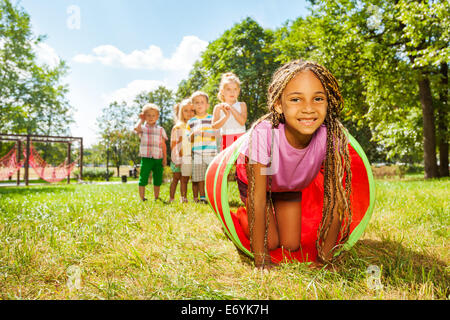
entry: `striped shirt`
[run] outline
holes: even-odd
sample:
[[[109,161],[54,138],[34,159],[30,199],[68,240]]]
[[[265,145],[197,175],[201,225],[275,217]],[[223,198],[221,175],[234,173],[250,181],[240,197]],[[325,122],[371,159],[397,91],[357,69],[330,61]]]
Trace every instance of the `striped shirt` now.
[[[165,130],[161,126],[155,125],[150,127],[147,123],[142,126],[142,130],[140,148],[140,156],[142,157],[158,159],[162,159],[163,157],[162,143],[166,143],[163,141],[168,139]]]
[[[195,135],[192,147],[193,154],[211,155],[215,155],[217,153],[217,149],[216,140],[215,136],[207,136]],[[189,134],[194,131],[200,130],[204,132],[213,133],[216,131],[212,128],[212,114],[208,114],[202,118],[197,116],[190,119],[187,124],[188,135]]]

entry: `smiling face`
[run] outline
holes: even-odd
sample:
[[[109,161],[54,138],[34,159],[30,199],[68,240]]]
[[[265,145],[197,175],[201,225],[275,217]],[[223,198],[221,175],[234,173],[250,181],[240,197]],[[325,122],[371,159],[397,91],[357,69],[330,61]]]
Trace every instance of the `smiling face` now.
[[[225,83],[221,92],[225,102],[231,105],[235,103],[237,100],[240,93],[240,89],[239,85],[235,82],[234,81],[230,81],[226,83]]]
[[[306,147],[309,143],[313,134],[320,126],[324,122],[327,112],[327,108],[328,104],[325,90],[321,82],[312,71],[306,70],[300,72],[288,82],[281,95],[281,102],[275,103],[275,110],[279,113],[283,113],[285,118],[285,131],[287,140],[293,147],[300,148]]]

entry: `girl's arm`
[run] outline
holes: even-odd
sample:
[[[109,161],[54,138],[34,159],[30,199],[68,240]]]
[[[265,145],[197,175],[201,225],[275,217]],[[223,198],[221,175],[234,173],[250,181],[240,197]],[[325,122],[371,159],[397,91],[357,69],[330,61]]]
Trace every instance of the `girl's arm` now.
[[[212,128],[215,129],[220,129],[225,123],[228,119],[230,115],[230,112],[226,110],[223,106],[224,104],[222,103],[217,105],[214,108],[212,124]],[[225,116],[221,118],[220,117],[220,111],[223,110],[225,114]]]
[[[266,166],[259,163],[247,164],[247,176],[249,181],[248,196],[248,212],[249,226],[251,223],[252,219],[254,219],[252,231],[250,237],[252,248],[255,258],[255,264],[257,267],[270,262],[270,257],[267,248],[265,248],[264,241],[266,226],[266,197],[267,175],[261,174]],[[253,169],[254,185],[254,193],[250,193],[251,175],[249,174],[251,169]]]
[[[170,149],[173,150],[176,145],[180,141],[178,141],[179,139],[178,128],[174,127],[171,131],[171,138]]]
[[[247,119],[247,107],[245,102],[240,102],[241,104],[241,112],[238,112],[235,108],[231,107],[230,106],[229,110],[236,120],[240,125],[245,125],[245,123]]]

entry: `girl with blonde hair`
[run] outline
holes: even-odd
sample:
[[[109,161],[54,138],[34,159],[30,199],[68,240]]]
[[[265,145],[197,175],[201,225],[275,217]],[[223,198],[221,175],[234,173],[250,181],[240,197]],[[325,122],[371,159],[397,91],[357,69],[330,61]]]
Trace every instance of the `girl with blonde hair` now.
[[[230,145],[246,132],[245,123],[247,119],[247,106],[245,102],[239,102],[238,99],[240,92],[240,80],[233,72],[223,73],[219,87],[218,98],[221,102],[214,107],[213,116],[213,123],[212,125],[213,129],[220,129],[220,133],[222,141],[222,150]]]
[[[180,181],[181,202],[187,202],[187,185],[192,171],[191,156],[191,144],[188,138],[186,129],[188,120],[194,116],[194,108],[191,99],[184,99],[181,103],[177,104],[178,113],[177,116],[177,121],[171,132],[171,167],[173,175],[170,187],[170,202],[174,201],[175,194],[178,183]]]

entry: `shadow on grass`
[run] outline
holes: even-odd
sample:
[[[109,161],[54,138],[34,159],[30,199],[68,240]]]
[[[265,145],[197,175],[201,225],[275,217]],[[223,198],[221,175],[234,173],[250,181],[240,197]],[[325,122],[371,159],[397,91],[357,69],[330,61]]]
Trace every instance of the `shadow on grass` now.
[[[450,278],[447,271],[448,267],[447,263],[434,256],[423,253],[416,252],[404,246],[400,242],[389,240],[377,240],[365,239],[357,242],[351,250],[342,254],[342,258],[340,262],[339,274],[345,278],[353,278],[352,274],[345,271],[357,267],[362,272],[366,272],[368,265],[376,265],[381,268],[383,281],[393,286],[404,284],[416,287],[430,281],[434,286],[434,292],[439,299],[446,299],[450,293],[449,288]]]

